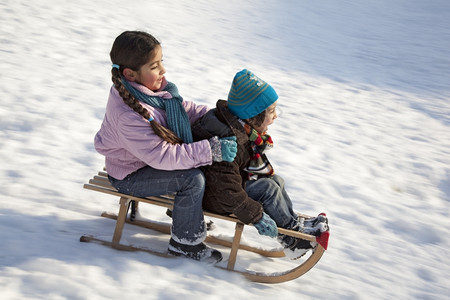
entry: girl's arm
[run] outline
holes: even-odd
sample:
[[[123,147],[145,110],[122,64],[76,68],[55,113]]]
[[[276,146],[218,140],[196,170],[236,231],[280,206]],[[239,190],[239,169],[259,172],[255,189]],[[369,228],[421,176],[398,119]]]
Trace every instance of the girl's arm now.
[[[207,139],[189,144],[174,145],[165,141],[155,134],[148,123],[133,113],[131,114],[124,114],[119,120],[118,132],[117,133],[123,148],[148,165],[154,168],[165,170],[187,169],[196,168],[204,165],[208,165],[212,163],[212,157],[210,145]]]
[[[186,111],[189,117],[190,121],[191,125],[210,110],[206,105],[200,105],[196,104],[192,101],[183,101],[183,104]]]

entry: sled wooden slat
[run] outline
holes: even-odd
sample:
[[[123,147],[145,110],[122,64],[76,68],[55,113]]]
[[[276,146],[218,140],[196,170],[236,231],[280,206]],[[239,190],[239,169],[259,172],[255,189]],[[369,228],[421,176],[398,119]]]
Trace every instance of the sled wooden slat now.
[[[125,223],[131,224],[159,231],[163,233],[170,234],[170,224],[164,224],[156,222],[140,220],[131,220],[127,218],[128,207],[131,201],[135,201],[137,206],[140,202],[159,206],[172,209],[174,196],[172,195],[163,195],[147,197],[143,198],[124,194],[117,191],[109,182],[108,175],[105,171],[100,171],[82,187],[86,189],[119,197],[119,211],[117,215],[103,212],[101,216],[116,220],[112,241],[105,241],[86,234],[80,238],[80,241],[87,242],[96,242],[119,250],[138,251],[142,251],[151,253],[162,256],[167,256],[167,253],[157,252],[146,248],[120,244],[123,230]],[[235,230],[232,242],[208,235],[205,242],[217,244],[231,248],[226,269],[243,275],[248,279],[252,281],[264,283],[278,283],[283,282],[297,278],[310,270],[319,261],[325,250],[320,244],[313,250],[311,255],[305,259],[299,259],[299,266],[284,272],[264,273],[247,270],[243,271],[239,270],[235,270],[235,266],[239,249],[254,252],[266,257],[281,257],[285,254],[279,250],[266,250],[239,243],[245,225],[233,215],[218,215],[204,210],[204,215],[215,218],[235,223]],[[300,238],[311,241],[316,241],[316,237],[298,232],[284,229],[278,228],[279,232],[293,237]],[[304,218],[309,216],[302,215]]]

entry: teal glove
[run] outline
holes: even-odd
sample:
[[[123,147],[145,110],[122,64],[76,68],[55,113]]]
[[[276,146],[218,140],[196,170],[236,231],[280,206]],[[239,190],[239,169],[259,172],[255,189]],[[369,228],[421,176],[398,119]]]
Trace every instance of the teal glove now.
[[[276,224],[274,220],[268,215],[264,212],[263,213],[262,218],[256,223],[253,224],[256,229],[257,229],[259,234],[261,235],[265,235],[273,238],[277,237],[278,233],[277,225]]]
[[[236,139],[235,135],[230,137],[226,137],[219,139],[221,146],[222,159],[223,161],[232,162],[236,156],[237,152],[237,146]]]
[[[231,162],[233,161],[237,153],[237,145],[235,136],[220,138],[220,139],[216,136],[208,140],[211,147],[212,156],[212,160],[218,162],[224,161]]]

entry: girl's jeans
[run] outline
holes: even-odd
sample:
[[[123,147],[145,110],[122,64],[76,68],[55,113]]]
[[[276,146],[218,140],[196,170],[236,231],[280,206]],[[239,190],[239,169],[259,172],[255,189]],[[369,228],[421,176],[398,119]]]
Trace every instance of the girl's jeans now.
[[[251,180],[246,183],[245,189],[249,197],[261,203],[265,212],[275,221],[278,227],[289,229],[295,229],[298,224],[298,216],[294,213],[291,200],[285,189],[284,179],[277,175],[270,178],[260,178],[256,180]],[[283,246],[288,246],[295,241],[292,237],[279,234],[279,239]]]
[[[154,169],[148,166],[146,166],[129,175],[122,180],[109,177],[111,183],[118,191],[122,193],[139,197],[144,197],[161,195],[166,194],[175,194],[172,216],[172,225],[171,236],[176,242],[184,244],[195,245],[203,242],[206,236],[206,228],[202,208],[202,202],[205,186],[205,179],[203,174],[199,169],[179,170],[170,171]]]

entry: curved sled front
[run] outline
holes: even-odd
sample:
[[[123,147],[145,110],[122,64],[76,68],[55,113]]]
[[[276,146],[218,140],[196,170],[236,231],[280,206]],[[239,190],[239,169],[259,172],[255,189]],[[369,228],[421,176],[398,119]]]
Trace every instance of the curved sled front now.
[[[255,282],[264,283],[279,283],[295,279],[301,276],[307,272],[314,267],[316,263],[320,260],[325,250],[320,244],[313,250],[313,253],[300,265],[290,270],[282,272],[266,273],[258,272],[254,272],[246,270],[244,271],[234,270],[232,271],[237,272],[243,275],[248,279]]]

